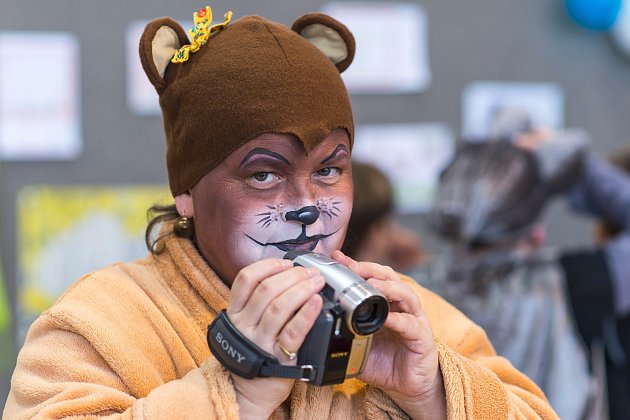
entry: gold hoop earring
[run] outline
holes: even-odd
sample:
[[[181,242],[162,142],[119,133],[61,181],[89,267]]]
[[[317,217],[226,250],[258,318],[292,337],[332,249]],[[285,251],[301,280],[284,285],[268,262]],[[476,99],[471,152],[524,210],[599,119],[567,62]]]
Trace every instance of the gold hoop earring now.
[[[177,219],[174,225],[174,231],[177,236],[182,237],[189,238],[194,236],[195,231],[194,226],[194,222],[192,218],[189,218],[184,215]]]

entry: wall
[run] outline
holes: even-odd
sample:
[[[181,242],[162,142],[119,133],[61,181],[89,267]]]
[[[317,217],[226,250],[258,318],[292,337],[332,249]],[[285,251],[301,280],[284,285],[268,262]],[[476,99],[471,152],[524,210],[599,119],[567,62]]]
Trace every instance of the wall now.
[[[607,154],[628,138],[630,120],[627,116],[630,87],[630,63],[617,54],[604,34],[587,31],[574,24],[564,13],[561,1],[538,0],[518,1],[487,0],[465,1],[426,0],[419,2],[426,10],[429,20],[430,57],[433,76],[431,88],[422,94],[401,96],[370,96],[352,97],[357,123],[446,122],[457,134],[460,130],[460,101],[462,89],[472,80],[537,81],[557,82],[564,90],[566,96],[565,125],[583,127],[592,134],[596,153]],[[30,0],[0,0],[0,30],[56,30],[73,32],[79,37],[81,46],[82,110],[84,137],[84,153],[78,161],[58,163],[3,163],[0,167],[0,199],[3,217],[0,221],[1,249],[10,296],[16,296],[16,270],[15,198],[20,188],[32,184],[88,184],[165,183],[164,144],[160,118],[137,117],[129,113],[125,101],[125,29],[129,21],[167,15],[183,20],[191,18],[191,13],[201,7],[202,3],[185,0],[180,1],[148,0],[96,2],[72,0],[45,2]],[[288,25],[301,13],[317,10],[324,2],[313,0],[267,0],[263,1],[217,0],[211,5],[219,15],[231,8],[237,17],[247,14],[260,14]],[[569,214],[559,203],[551,211],[550,237],[555,244],[569,245],[588,241],[589,228],[586,220]],[[406,217],[403,222],[423,230],[421,217]],[[0,395],[6,395],[7,383],[5,377],[0,387]],[[427,235],[427,243],[434,243]]]

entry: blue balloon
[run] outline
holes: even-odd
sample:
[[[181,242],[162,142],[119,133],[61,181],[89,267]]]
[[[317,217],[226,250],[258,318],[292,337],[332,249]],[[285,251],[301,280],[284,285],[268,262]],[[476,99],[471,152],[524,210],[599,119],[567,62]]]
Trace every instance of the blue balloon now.
[[[582,26],[589,29],[605,31],[612,27],[618,17],[622,4],[622,0],[566,0],[565,4],[569,15],[574,20]]]

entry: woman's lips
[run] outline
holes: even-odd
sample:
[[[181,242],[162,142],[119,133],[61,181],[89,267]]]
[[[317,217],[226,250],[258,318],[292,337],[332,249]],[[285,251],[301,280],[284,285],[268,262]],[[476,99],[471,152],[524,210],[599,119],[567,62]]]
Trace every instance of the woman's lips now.
[[[313,240],[309,241],[300,243],[291,241],[286,241],[281,243],[269,244],[275,246],[283,252],[287,252],[293,250],[302,250],[313,251],[316,247],[319,241],[320,240]]]
[[[311,236],[306,236],[306,226],[302,224],[302,231],[298,237],[294,239],[278,242],[263,243],[246,234],[247,237],[256,243],[261,246],[274,246],[284,252],[295,250],[302,250],[313,251],[316,247],[319,241],[332,235],[338,231],[327,234],[319,234]]]

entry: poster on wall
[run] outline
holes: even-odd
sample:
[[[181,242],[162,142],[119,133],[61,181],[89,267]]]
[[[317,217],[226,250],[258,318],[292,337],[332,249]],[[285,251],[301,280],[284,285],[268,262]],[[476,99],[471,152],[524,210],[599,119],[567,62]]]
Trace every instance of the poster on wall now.
[[[469,141],[481,141],[495,137],[500,137],[502,132],[512,129],[525,130],[529,128],[561,129],[564,125],[564,97],[562,89],[555,83],[477,81],[469,84],[463,92],[462,101],[462,137]]]
[[[344,23],[354,35],[358,47],[353,61],[349,68],[341,74],[350,94],[394,94],[417,93],[427,89],[431,82],[431,72],[429,63],[427,17],[425,11],[419,4],[391,2],[351,2],[332,2],[324,5],[322,11]]]
[[[129,24],[126,31],[126,82],[127,104],[131,112],[138,115],[150,116],[151,115],[160,115],[160,110],[158,94],[153,86],[149,81],[142,67],[139,56],[139,42],[143,31],[148,21],[134,21]]]
[[[69,160],[77,158],[82,151],[82,134],[81,123],[79,41],[73,34],[62,32],[17,32],[0,32],[0,159],[12,161],[37,160]]]
[[[142,67],[139,56],[139,42],[144,29],[149,21],[147,20],[135,20],[128,24],[126,31],[126,92],[127,104],[131,112],[137,115],[144,116],[159,116],[161,113],[158,94],[153,86],[149,81]],[[185,21],[180,23],[186,31],[193,26],[193,21]]]
[[[69,285],[84,275],[97,269],[118,261],[128,261],[146,256],[148,251],[144,242],[144,234],[147,223],[147,211],[153,204],[169,202],[172,198],[167,186],[138,185],[134,186],[95,187],[87,186],[28,186],[19,192],[17,201],[18,275],[16,320],[18,328],[18,335],[22,340],[30,323],[44,310],[50,306]]]
[[[397,209],[402,214],[420,213],[428,211],[432,204],[438,178],[443,168],[452,158],[456,146],[451,129],[440,123],[414,123],[412,124],[386,124],[357,126],[353,151],[353,159],[374,164],[390,178],[394,187]]]

